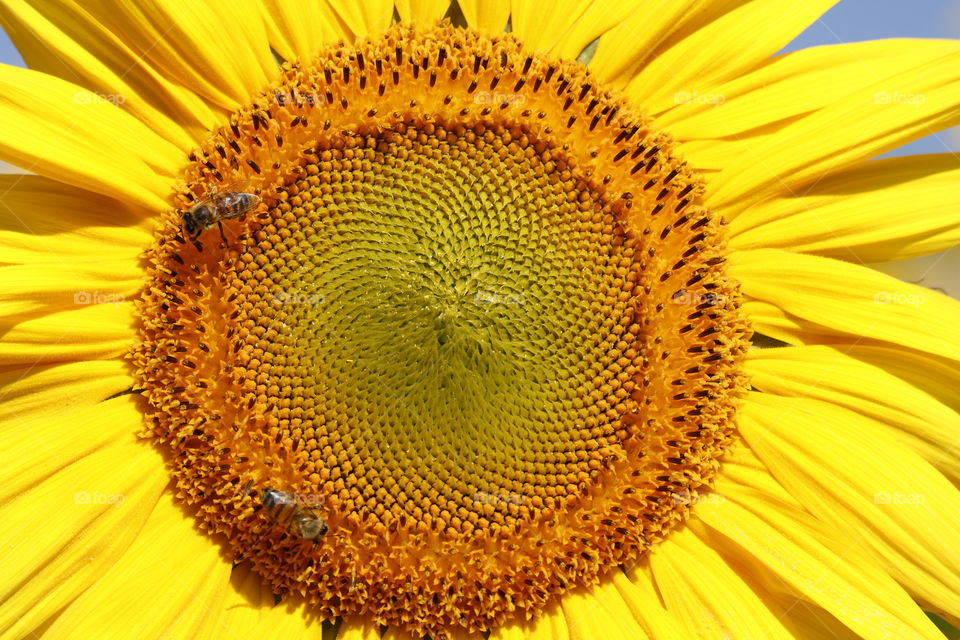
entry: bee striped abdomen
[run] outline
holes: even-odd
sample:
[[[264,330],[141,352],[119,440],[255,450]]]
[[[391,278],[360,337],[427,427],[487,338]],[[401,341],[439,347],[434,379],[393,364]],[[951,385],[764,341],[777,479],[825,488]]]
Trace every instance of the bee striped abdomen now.
[[[286,528],[289,528],[290,523],[297,510],[297,506],[294,496],[288,493],[268,488],[262,490],[261,495],[262,504],[267,515],[276,523]]]

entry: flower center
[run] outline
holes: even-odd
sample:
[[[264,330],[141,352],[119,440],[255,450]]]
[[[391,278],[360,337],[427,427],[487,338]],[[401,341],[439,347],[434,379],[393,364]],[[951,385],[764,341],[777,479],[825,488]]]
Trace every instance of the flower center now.
[[[520,44],[442,25],[422,33],[398,25],[378,40],[330,48],[309,65],[294,65],[192,155],[177,200],[149,254],[152,282],[140,302],[141,340],[131,357],[150,405],[147,434],[168,452],[180,494],[206,530],[224,535],[241,561],[249,561],[277,593],[302,592],[324,617],[363,613],[383,623],[442,638],[456,628],[487,629],[517,615],[533,615],[553,597],[638,557],[686,516],[693,494],[707,486],[730,434],[746,333],[734,286],[724,275],[719,224],[698,203],[701,188],[670,152],[669,142],[573,63],[558,63],[525,53]]]

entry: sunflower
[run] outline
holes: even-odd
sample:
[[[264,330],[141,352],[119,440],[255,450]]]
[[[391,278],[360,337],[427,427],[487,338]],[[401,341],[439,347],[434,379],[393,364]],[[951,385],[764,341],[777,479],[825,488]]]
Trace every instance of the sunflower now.
[[[150,0],[138,3],[6,2],[0,17],[30,69],[2,67],[0,158],[32,173],[0,176],[4,337],[0,347],[2,451],[2,638],[618,638],[935,638],[960,615],[960,431],[955,300],[863,265],[943,251],[960,239],[959,163],[952,154],[873,159],[916,138],[960,123],[960,42],[889,39],[777,53],[834,1],[564,0],[230,1]]]

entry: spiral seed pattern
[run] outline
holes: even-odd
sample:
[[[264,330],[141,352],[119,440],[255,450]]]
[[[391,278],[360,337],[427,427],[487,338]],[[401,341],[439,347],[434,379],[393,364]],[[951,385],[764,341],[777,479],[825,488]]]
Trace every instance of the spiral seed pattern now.
[[[130,356],[150,406],[146,433],[168,452],[180,496],[207,531],[225,536],[240,561],[249,561],[277,593],[301,592],[324,618],[356,613],[441,640],[457,629],[486,630],[513,617],[534,615],[555,596],[636,558],[686,517],[693,493],[706,490],[731,432],[748,332],[734,283],[724,275],[722,226],[700,203],[702,186],[670,152],[670,141],[577,66],[529,54],[511,38],[494,39],[443,24],[422,32],[398,25],[377,40],[331,47],[311,63],[288,66],[277,85],[257,96],[193,154],[149,257],[151,281],[139,303],[142,339]],[[254,192],[262,203],[243,217],[224,221],[227,244],[209,230],[194,247],[179,229],[181,214],[212,189]],[[330,526],[317,542],[302,539],[267,516],[257,497],[264,487],[288,492]]]

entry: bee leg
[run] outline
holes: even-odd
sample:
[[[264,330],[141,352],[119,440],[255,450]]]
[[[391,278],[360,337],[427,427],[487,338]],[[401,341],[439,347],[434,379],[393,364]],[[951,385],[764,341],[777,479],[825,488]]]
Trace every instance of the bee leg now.
[[[229,246],[229,244],[225,235],[223,227],[222,222],[218,220],[217,222],[219,231],[222,239],[223,241],[224,246]]]

